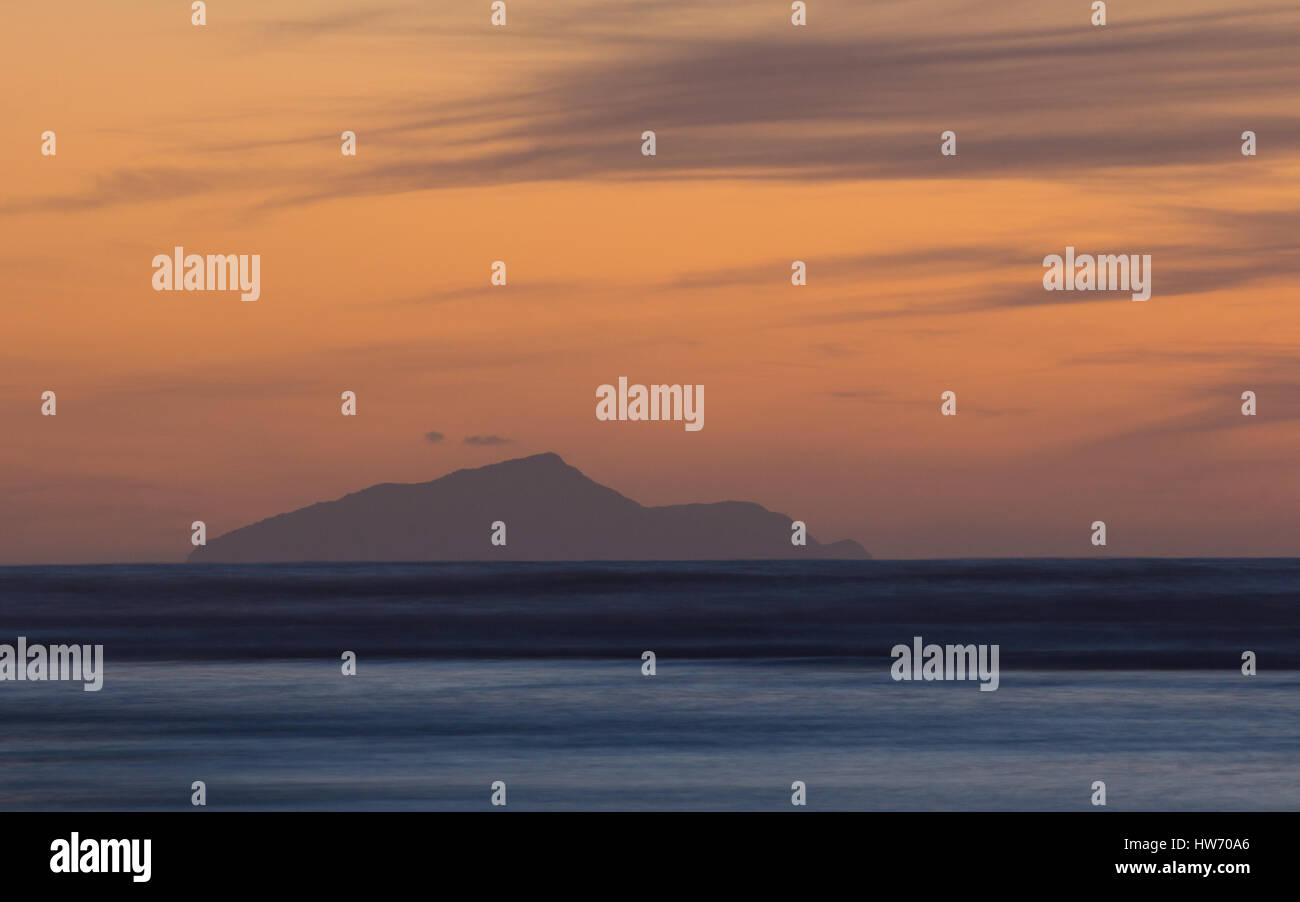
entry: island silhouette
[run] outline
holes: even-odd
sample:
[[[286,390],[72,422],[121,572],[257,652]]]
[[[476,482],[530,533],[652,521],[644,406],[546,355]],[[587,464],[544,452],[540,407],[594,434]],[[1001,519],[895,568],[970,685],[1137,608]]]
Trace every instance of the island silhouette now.
[[[382,483],[340,498],[280,514],[217,537],[190,553],[189,562],[203,563],[431,561],[728,560],[759,559],[862,559],[871,557],[863,545],[848,539],[824,545],[808,534],[805,545],[792,544],[792,518],[750,502],[733,501],[646,507],[590,479],[555,453],[544,453],[470,469],[461,469],[429,482],[409,484]],[[491,542],[498,522],[504,524],[505,545]]]

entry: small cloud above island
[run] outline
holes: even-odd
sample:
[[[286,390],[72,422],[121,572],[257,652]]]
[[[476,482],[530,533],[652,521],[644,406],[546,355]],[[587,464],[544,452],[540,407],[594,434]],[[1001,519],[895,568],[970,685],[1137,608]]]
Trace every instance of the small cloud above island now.
[[[441,442],[445,436],[441,433],[436,431],[432,431],[425,434],[425,438],[428,442],[433,443]]]

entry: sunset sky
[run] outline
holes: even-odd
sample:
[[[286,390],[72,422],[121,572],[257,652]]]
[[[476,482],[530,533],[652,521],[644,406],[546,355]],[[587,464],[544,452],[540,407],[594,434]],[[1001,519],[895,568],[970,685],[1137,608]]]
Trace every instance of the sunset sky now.
[[[507,0],[508,26],[491,28],[489,3],[209,0],[207,26],[191,26],[188,0],[15,2],[0,9],[0,305],[0,564],[182,560],[190,550],[190,522],[204,519],[210,535],[379,482],[422,482],[464,468],[547,450],[644,505],[746,499],[805,521],[817,540],[857,539],[878,557],[1300,554],[1300,242],[1300,7],[1293,3],[1110,2],[1106,27],[1090,26],[1090,0],[809,2],[807,27],[791,26],[789,2]],[[151,259],[179,245],[194,253],[261,254],[261,300],[243,304],[233,292],[154,292]],[[1070,245],[1085,253],[1152,254],[1153,297],[1137,304],[1125,292],[1045,292],[1042,259]],[[597,421],[594,390],[617,380],[705,385],[705,426]],[[1091,521],[1107,522],[1109,547],[1091,547]],[[507,262],[509,285],[489,285],[491,261]],[[357,392],[359,416],[340,416],[342,391]],[[957,132],[958,156],[940,155],[940,132]],[[808,286],[790,285],[791,261],[807,262]],[[940,416],[940,394],[957,392],[958,416]],[[1241,155],[1242,131],[1258,133],[1258,156]],[[357,157],[340,154],[342,131],[357,132]],[[1240,415],[1244,390],[1257,392],[1258,416]],[[57,132],[57,157],[39,153],[44,130]],[[40,415],[45,390],[57,392],[58,416]],[[640,154],[645,129],[657,132],[657,157]]]

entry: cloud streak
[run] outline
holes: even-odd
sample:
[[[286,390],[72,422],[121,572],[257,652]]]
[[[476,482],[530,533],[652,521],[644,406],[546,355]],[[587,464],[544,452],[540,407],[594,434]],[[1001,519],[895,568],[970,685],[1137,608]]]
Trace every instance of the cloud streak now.
[[[720,38],[692,31],[655,42],[660,21],[692,8],[669,2],[619,10],[612,32],[639,35],[600,54],[540,54],[519,84],[507,76],[495,93],[373,97],[365,103],[367,148],[401,145],[407,153],[359,159],[341,174],[336,166],[213,168],[130,167],[106,173],[71,196],[15,198],[0,209],[4,214],[85,209],[195,194],[260,188],[259,211],[345,198],[534,181],[727,178],[801,180],[934,179],[1079,175],[1107,170],[1237,162],[1240,131],[1254,129],[1271,158],[1300,154],[1300,120],[1284,97],[1300,79],[1300,9],[1272,5],[1154,17],[1107,29],[1104,41],[1092,27],[1026,27],[1020,15],[985,24],[976,33],[892,30],[837,9],[836,29],[770,29]],[[246,23],[269,41],[334,35],[360,40],[404,26],[453,34],[459,29],[422,19],[420,9],[332,12],[299,21]],[[548,20],[599,23],[616,14],[585,6],[546,17],[533,26],[538,42],[590,47],[590,37],[544,26]],[[322,145],[338,132],[332,123],[286,133],[259,127],[261,138],[234,144],[247,149]],[[484,40],[474,43],[479,63],[508,73],[526,49],[514,40]],[[657,130],[660,154],[650,161],[639,154],[639,136],[646,127]],[[958,156],[939,155],[939,133],[947,128],[958,132]],[[647,22],[645,35],[627,26]]]

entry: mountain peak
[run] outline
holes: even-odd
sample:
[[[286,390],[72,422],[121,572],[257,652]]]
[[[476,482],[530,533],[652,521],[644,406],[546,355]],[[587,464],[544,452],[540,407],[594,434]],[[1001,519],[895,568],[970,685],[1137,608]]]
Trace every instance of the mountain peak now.
[[[523,457],[514,458],[477,468],[474,470],[484,470],[496,467],[513,467],[539,469],[569,468],[568,464],[556,452],[543,452]]]

